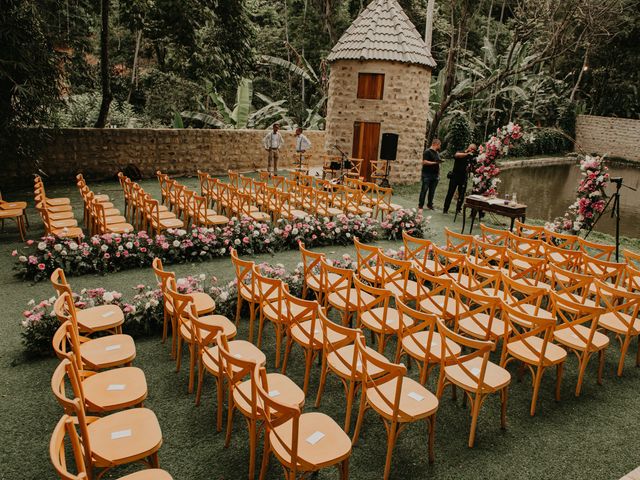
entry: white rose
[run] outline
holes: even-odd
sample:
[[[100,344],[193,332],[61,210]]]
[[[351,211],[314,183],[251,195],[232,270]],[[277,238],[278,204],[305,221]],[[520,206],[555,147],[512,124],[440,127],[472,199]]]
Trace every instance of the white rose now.
[[[187,234],[186,230],[182,229],[178,229],[176,232],[176,234],[179,236],[183,236]]]
[[[100,247],[102,252],[106,252],[108,251],[108,247],[107,245],[103,245]]]
[[[279,235],[281,232],[281,230],[280,229],[276,227],[277,228],[274,228],[273,232],[275,235]]]
[[[144,308],[147,310],[151,307],[150,303],[146,303]]]
[[[152,307],[156,307],[159,303],[158,300],[154,299],[151,299],[149,303]]]
[[[253,236],[256,237],[258,237],[260,234],[259,230],[254,230],[253,232]]]
[[[38,245],[38,249],[41,250],[45,250],[46,248],[46,243],[44,242],[39,242]]]
[[[58,252],[60,252],[62,249],[63,248],[61,244],[55,244],[54,246],[54,250]]]
[[[180,241],[176,240],[173,241],[173,246],[177,248],[178,246],[179,248],[181,244]]]
[[[336,228],[335,231],[336,234],[338,234],[342,231],[341,230],[340,228]]]
[[[237,238],[234,240],[234,244],[237,246],[241,244],[241,240]]]
[[[346,233],[346,237],[349,238],[351,238],[351,234],[350,233]]]
[[[226,301],[228,298],[229,297],[227,292],[222,292],[219,297],[220,300],[222,301]]]
[[[121,245],[118,246],[118,251],[123,251],[124,249],[125,248]]]
[[[293,236],[294,235],[296,235],[300,232],[299,231],[297,228],[293,228],[291,232]]]
[[[133,243],[131,242],[127,242],[125,245],[125,247],[129,250],[133,248]]]
[[[25,262],[27,261],[27,257],[25,256],[20,256],[19,259],[20,262]]]
[[[70,250],[74,251],[78,249],[78,244],[75,242],[70,242],[69,246]]]
[[[107,303],[111,303],[114,299],[114,294],[113,296],[112,292],[105,292],[103,296],[103,300]]]
[[[221,248],[220,250],[220,254],[223,255],[226,253],[226,249],[225,248]]]
[[[199,277],[200,280],[203,281],[206,279],[206,275],[204,274],[200,274]]]
[[[67,251],[65,250],[63,250],[59,253],[63,256],[66,256],[67,255]]]

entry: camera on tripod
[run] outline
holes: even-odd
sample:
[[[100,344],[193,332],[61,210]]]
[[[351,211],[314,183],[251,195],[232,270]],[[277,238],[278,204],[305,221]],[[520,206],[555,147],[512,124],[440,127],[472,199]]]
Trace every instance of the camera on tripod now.
[[[621,177],[610,177],[610,179],[609,179],[611,183],[615,183],[619,189],[621,187],[623,182],[623,178]]]

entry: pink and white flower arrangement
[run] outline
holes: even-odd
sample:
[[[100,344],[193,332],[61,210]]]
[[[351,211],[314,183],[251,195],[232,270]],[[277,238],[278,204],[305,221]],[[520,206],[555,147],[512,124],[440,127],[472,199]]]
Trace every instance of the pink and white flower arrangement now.
[[[516,141],[520,139],[523,135],[521,125],[510,122],[511,123],[497,129],[496,134],[491,136],[487,142],[479,147],[479,154],[473,167],[472,181],[473,193],[489,196],[493,196],[497,194],[497,188],[500,181],[498,177],[501,171],[497,164],[497,160],[501,157],[507,155],[510,147]]]

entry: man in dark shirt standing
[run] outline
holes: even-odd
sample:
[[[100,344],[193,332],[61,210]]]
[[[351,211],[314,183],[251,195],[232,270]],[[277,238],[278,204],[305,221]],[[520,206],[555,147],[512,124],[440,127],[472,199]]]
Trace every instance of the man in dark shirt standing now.
[[[474,144],[470,144],[468,148],[463,152],[456,152],[454,156],[454,165],[449,177],[449,185],[443,208],[443,213],[447,214],[456,189],[458,190],[458,198],[456,208],[456,212],[460,212],[464,199],[466,193],[468,177],[469,167],[472,163],[478,147]]]
[[[422,184],[418,206],[419,213],[422,213],[425,201],[425,197],[427,197],[427,209],[434,210],[433,201],[437,184],[439,180],[439,171],[441,160],[438,153],[441,147],[441,141],[435,137],[432,142],[430,148],[424,151],[423,155],[421,180]]]

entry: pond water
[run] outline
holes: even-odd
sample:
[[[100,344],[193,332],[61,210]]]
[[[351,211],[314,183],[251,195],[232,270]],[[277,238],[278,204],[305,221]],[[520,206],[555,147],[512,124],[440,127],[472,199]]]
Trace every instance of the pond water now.
[[[579,166],[567,164],[518,168],[503,171],[500,175],[502,181],[499,187],[499,195],[517,193],[518,201],[527,204],[527,217],[532,218],[550,220],[562,215],[571,204],[575,201],[577,188],[581,178]],[[622,177],[625,185],[639,189],[635,192],[623,187],[621,191],[621,218],[620,235],[640,238],[640,166],[619,163],[609,165],[609,172],[612,177]],[[609,217],[613,201],[594,229],[603,232],[611,234],[615,234],[615,220]],[[615,184],[609,184],[606,192],[610,195],[615,192]]]

